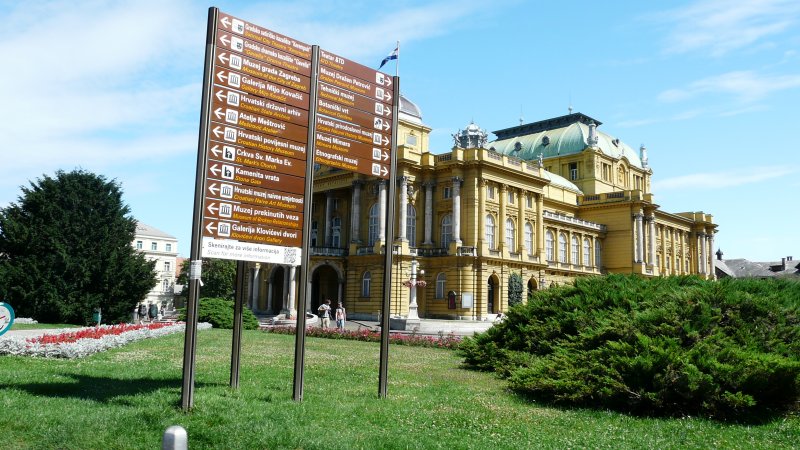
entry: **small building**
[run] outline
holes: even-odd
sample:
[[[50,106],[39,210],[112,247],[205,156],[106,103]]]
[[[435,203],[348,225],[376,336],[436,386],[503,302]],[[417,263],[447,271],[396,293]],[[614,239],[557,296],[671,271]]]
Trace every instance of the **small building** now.
[[[134,248],[143,253],[148,260],[155,261],[155,277],[158,282],[143,300],[148,305],[153,303],[166,310],[172,310],[176,277],[178,250],[178,243],[177,238],[142,222],[138,222],[135,236],[132,244]]]
[[[792,256],[783,257],[780,261],[756,262],[741,258],[731,259],[723,259],[723,252],[719,249],[716,253],[717,257],[714,262],[715,270],[717,278],[763,278],[761,279],[784,277],[800,279],[800,260],[795,261]]]

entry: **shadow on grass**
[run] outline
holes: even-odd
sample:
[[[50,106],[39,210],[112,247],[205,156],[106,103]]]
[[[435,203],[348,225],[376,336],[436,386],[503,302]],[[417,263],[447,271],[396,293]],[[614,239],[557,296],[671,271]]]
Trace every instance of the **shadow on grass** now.
[[[0,390],[7,389],[15,389],[27,392],[32,395],[55,398],[74,398],[90,400],[103,403],[127,403],[125,397],[151,394],[159,390],[182,390],[182,378],[159,379],[155,378],[139,378],[125,379],[71,374],[66,376],[74,380],[70,382],[38,382],[0,383]],[[220,386],[215,383],[196,383],[195,388],[207,386]],[[180,406],[180,393],[177,399],[178,406]]]

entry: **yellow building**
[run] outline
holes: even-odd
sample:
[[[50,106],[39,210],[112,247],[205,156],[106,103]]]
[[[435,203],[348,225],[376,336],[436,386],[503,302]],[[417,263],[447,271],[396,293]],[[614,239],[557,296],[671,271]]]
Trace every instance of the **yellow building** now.
[[[435,154],[429,147],[430,128],[424,125],[419,108],[403,96],[400,105],[398,144],[397,199],[387,199],[388,187],[386,181],[323,166],[316,172],[313,199],[310,275],[312,312],[324,299],[343,300],[350,318],[377,319],[381,306],[385,248],[394,250],[391,295],[391,315],[408,316],[411,293],[415,290],[419,317],[489,320],[508,309],[509,277],[516,273],[522,278],[523,298],[531,291],[569,282],[580,276],[608,273],[633,273],[649,276],[692,274],[713,279],[712,242],[717,227],[711,215],[700,212],[670,213],[660,210],[651,191],[651,171],[644,146],[638,152],[619,140],[597,129],[601,122],[578,113],[495,131],[496,140],[488,143],[488,134],[473,123],[454,135],[454,147],[448,152]],[[294,314],[298,269],[286,266],[251,264],[249,304],[254,311],[267,314]],[[384,221],[387,201],[395,201],[395,237],[386,237]],[[413,276],[425,280],[425,287],[408,287]]]

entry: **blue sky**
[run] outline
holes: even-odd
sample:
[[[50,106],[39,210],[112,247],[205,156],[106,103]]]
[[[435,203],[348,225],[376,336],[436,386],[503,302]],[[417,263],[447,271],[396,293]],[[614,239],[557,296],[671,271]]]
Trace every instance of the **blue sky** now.
[[[713,214],[720,227],[715,243],[728,257],[767,261],[790,255],[800,259],[800,209],[795,198],[800,186],[800,1],[786,0],[645,2],[407,1],[218,2],[213,6],[244,19],[375,68],[399,40],[402,93],[421,107],[424,122],[433,129],[430,147],[435,154],[450,150],[451,134],[473,121],[489,131],[566,114],[569,106],[602,122],[600,129],[636,148],[645,143],[653,172],[655,201],[668,212],[701,211]],[[72,1],[0,2],[0,55],[4,55],[0,81],[2,148],[0,162],[0,208],[17,199],[20,185],[57,170],[83,168],[119,181],[135,218],[178,237],[181,255],[189,254],[206,20],[208,3],[183,1]]]

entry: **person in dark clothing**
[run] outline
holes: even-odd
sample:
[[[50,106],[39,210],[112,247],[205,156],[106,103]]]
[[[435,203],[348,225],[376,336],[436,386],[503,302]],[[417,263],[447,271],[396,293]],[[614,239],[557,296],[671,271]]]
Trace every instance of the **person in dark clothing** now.
[[[148,315],[152,323],[155,320],[158,315],[158,307],[155,303],[151,303],[149,307],[149,310]]]

